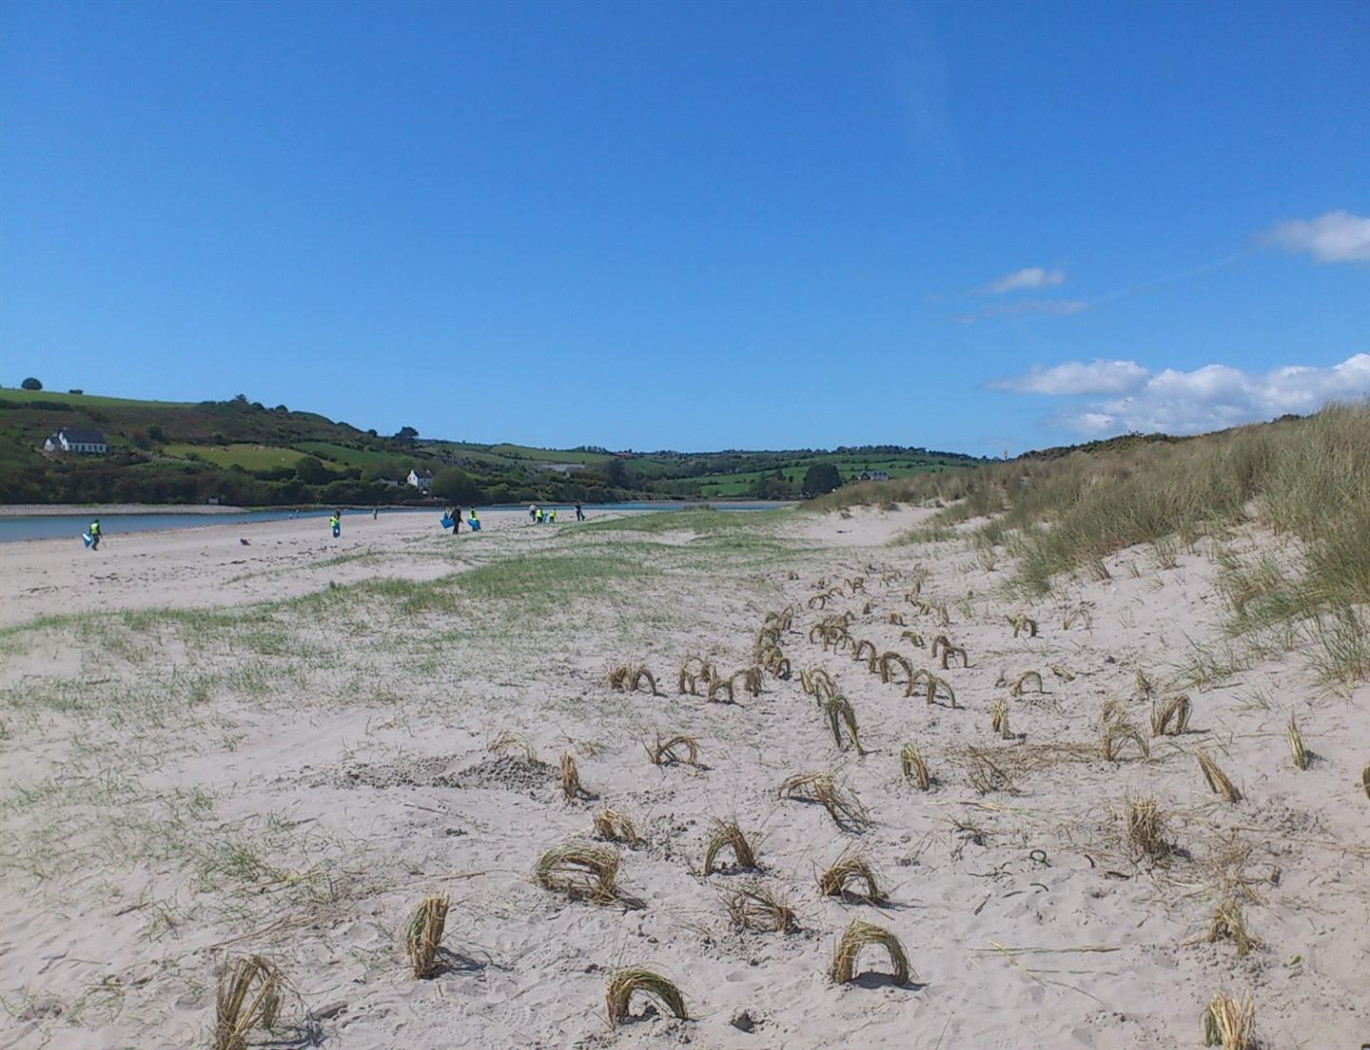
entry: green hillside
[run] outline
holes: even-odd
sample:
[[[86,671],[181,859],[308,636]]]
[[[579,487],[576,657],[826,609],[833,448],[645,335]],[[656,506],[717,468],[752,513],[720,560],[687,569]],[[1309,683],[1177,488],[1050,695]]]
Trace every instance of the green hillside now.
[[[874,469],[903,478],[979,462],[967,456],[891,446],[832,450],[627,453],[596,448],[548,449],[512,443],[458,442],[420,436],[408,428],[389,437],[282,405],[268,407],[240,395],[228,401],[169,402],[2,388],[0,392],[0,503],[126,502],[193,503],[216,499],[234,505],[358,504],[420,502],[426,497],[404,481],[412,469],[433,474],[437,497],[463,503],[592,502],[651,499],[800,498],[810,468],[830,463],[843,483]],[[44,439],[64,427],[99,430],[110,447],[107,456],[43,453]]]

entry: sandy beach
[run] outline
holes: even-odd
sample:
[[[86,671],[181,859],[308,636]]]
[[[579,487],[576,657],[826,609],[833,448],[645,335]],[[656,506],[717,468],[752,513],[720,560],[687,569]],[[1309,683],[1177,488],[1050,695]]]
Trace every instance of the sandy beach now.
[[[67,539],[0,545],[0,1045],[18,1050],[211,1046],[218,968],[242,954],[261,953],[289,982],[274,1029],[247,1044],[426,1050],[442,1047],[974,1048],[1130,1050],[1202,1046],[1202,1008],[1218,992],[1253,996],[1262,1047],[1351,1047],[1370,1040],[1370,806],[1358,778],[1370,755],[1370,689],[1315,689],[1297,656],[1257,661],[1231,674],[1211,671],[1223,646],[1214,552],[1131,548],[1106,560],[1107,578],[1062,579],[1049,598],[1027,603],[1003,596],[1007,568],[961,542],[892,543],[928,513],[906,507],[891,512],[643,515],[534,528],[522,512],[489,512],[482,534],[445,535],[425,514],[348,518],[337,542],[318,518],[109,536],[97,553]],[[540,886],[534,870],[547,849],[583,840],[620,855],[616,893],[599,903]],[[726,676],[752,666],[768,614],[787,667],[763,671],[757,696],[737,677],[731,703],[678,692],[679,668],[693,654]],[[611,1028],[604,1009],[608,975],[630,965],[661,972],[681,989],[689,1020],[635,998],[628,1022]],[[439,972],[416,980],[402,946],[405,924],[427,894],[451,895]],[[882,948],[862,953],[852,983],[829,980],[834,947],[857,918],[895,934],[914,972],[898,984]],[[793,908],[790,932],[738,928],[727,905],[757,885]],[[781,796],[782,781],[826,772],[850,807],[842,824],[817,802]],[[755,850],[755,869],[741,871],[731,847],[708,875],[703,860],[716,825],[734,822]],[[805,682],[821,669],[849,703],[859,744],[838,718],[839,739]],[[875,878],[825,895],[820,877],[841,859],[861,859]],[[1189,699],[1185,731],[1152,735],[1151,711],[1181,693]],[[594,816],[607,809],[630,818],[640,842],[597,840]],[[651,745],[677,734],[694,739],[696,763],[649,760]],[[1140,801],[1154,800],[1161,819],[1145,850],[1127,823]],[[1231,778],[1238,802],[1212,793],[1197,760],[1202,750]],[[636,664],[650,671],[658,688],[614,689],[609,673]],[[1100,737],[1108,720],[1138,730],[1106,761]],[[1285,731],[1292,714],[1313,761],[1295,769]],[[908,743],[927,765],[927,790],[900,767]],[[1213,929],[1215,910],[1238,906],[1245,934]],[[1232,542],[1281,556],[1273,538],[1249,530]],[[574,762],[582,790],[568,800],[560,773]]]

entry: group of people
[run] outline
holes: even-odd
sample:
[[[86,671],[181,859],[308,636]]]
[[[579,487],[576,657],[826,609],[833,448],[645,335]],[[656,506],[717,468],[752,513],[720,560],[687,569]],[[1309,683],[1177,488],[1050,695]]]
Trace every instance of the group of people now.
[[[557,520],[557,511],[555,507],[544,509],[535,504],[530,504],[529,511],[530,521],[535,524],[555,524]],[[575,501],[574,506],[577,521],[584,521],[585,517],[581,502]]]
[[[462,507],[456,506],[445,512],[443,523],[444,528],[451,527],[454,536],[459,534],[462,521]],[[469,513],[468,521],[471,531],[480,531],[481,525],[477,511],[473,506]]]

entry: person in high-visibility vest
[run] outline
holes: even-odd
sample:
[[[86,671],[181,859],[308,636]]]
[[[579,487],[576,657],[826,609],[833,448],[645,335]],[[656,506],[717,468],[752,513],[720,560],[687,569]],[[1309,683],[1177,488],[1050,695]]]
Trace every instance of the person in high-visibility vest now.
[[[549,510],[549,519],[550,523],[555,524],[557,512],[555,506]]]
[[[97,516],[92,522],[89,528],[89,534],[91,537],[91,550],[98,550],[101,537],[101,531],[100,522]]]
[[[481,526],[476,509],[473,507],[470,512],[470,515],[468,521],[472,531],[480,531]]]
[[[336,511],[330,518],[331,533],[334,538],[340,537],[340,512]]]

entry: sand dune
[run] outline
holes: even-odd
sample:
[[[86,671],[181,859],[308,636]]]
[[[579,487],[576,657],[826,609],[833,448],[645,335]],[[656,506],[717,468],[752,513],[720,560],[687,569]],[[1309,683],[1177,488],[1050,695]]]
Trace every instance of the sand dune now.
[[[528,527],[522,514],[490,515],[483,535],[454,538],[410,516],[353,521],[336,544],[315,520],[112,537],[97,555],[51,540],[0,547],[0,1045],[28,1048],[212,1045],[216,968],[240,953],[263,953],[290,982],[274,1037],[340,1047],[818,1047],[1133,1048],[1202,1046],[1201,1012],[1216,993],[1252,994],[1262,1046],[1351,1046],[1370,1039],[1370,803],[1358,781],[1370,753],[1370,689],[1343,695],[1313,689],[1297,658],[1217,671],[1222,649],[1214,562],[1197,550],[1164,569],[1142,548],[1107,559],[1110,579],[1063,581],[1049,599],[1027,604],[1002,597],[1005,568],[957,543],[890,545],[922,512],[650,516],[590,527]],[[533,870],[549,847],[593,836],[595,813],[609,807],[630,817],[644,840],[621,853],[616,901],[574,900],[538,885]],[[727,675],[749,666],[766,614],[791,610],[779,643],[792,675],[765,674],[758,697],[738,685],[732,705],[676,693],[680,661],[695,653]],[[610,973],[628,965],[657,970],[680,986],[690,1020],[633,999],[629,1023],[610,1028],[603,999]],[[894,932],[914,972],[900,985],[877,950],[859,956],[855,981],[835,986],[827,976],[839,935],[857,918]],[[414,980],[401,941],[408,915],[428,893],[451,894],[440,974]],[[869,817],[869,826],[843,829],[820,804],[777,796],[787,776],[826,771]],[[788,900],[798,925],[791,933],[734,929],[724,901],[752,884]],[[799,673],[823,668],[852,707],[861,748],[838,746]],[[703,872],[706,844],[717,822],[735,822],[755,849],[757,868]],[[888,683],[851,652],[864,639],[955,689],[908,697],[898,662]],[[869,864],[884,900],[823,894],[819,876],[852,856]],[[1127,836],[1129,802],[1155,800],[1164,821],[1149,855]],[[1152,702],[1183,692],[1192,705],[1184,734],[1151,736]],[[694,737],[700,764],[651,764],[646,748],[659,734]],[[1253,946],[1207,937],[1216,908],[1238,905]],[[1100,756],[1101,711],[1138,729],[1113,763]],[[661,693],[615,691],[605,675],[625,663],[648,667]],[[1196,757],[1202,749],[1227,773],[1243,798],[1230,804],[1209,791]],[[925,757],[929,791],[900,772],[905,743]],[[1313,760],[1296,770],[1285,734],[1292,713]],[[586,796],[564,799],[559,767],[571,755]],[[930,648],[939,634],[966,653],[943,669]],[[827,647],[813,629],[829,617],[846,625]],[[996,700],[1009,717],[1007,737],[990,727]]]

